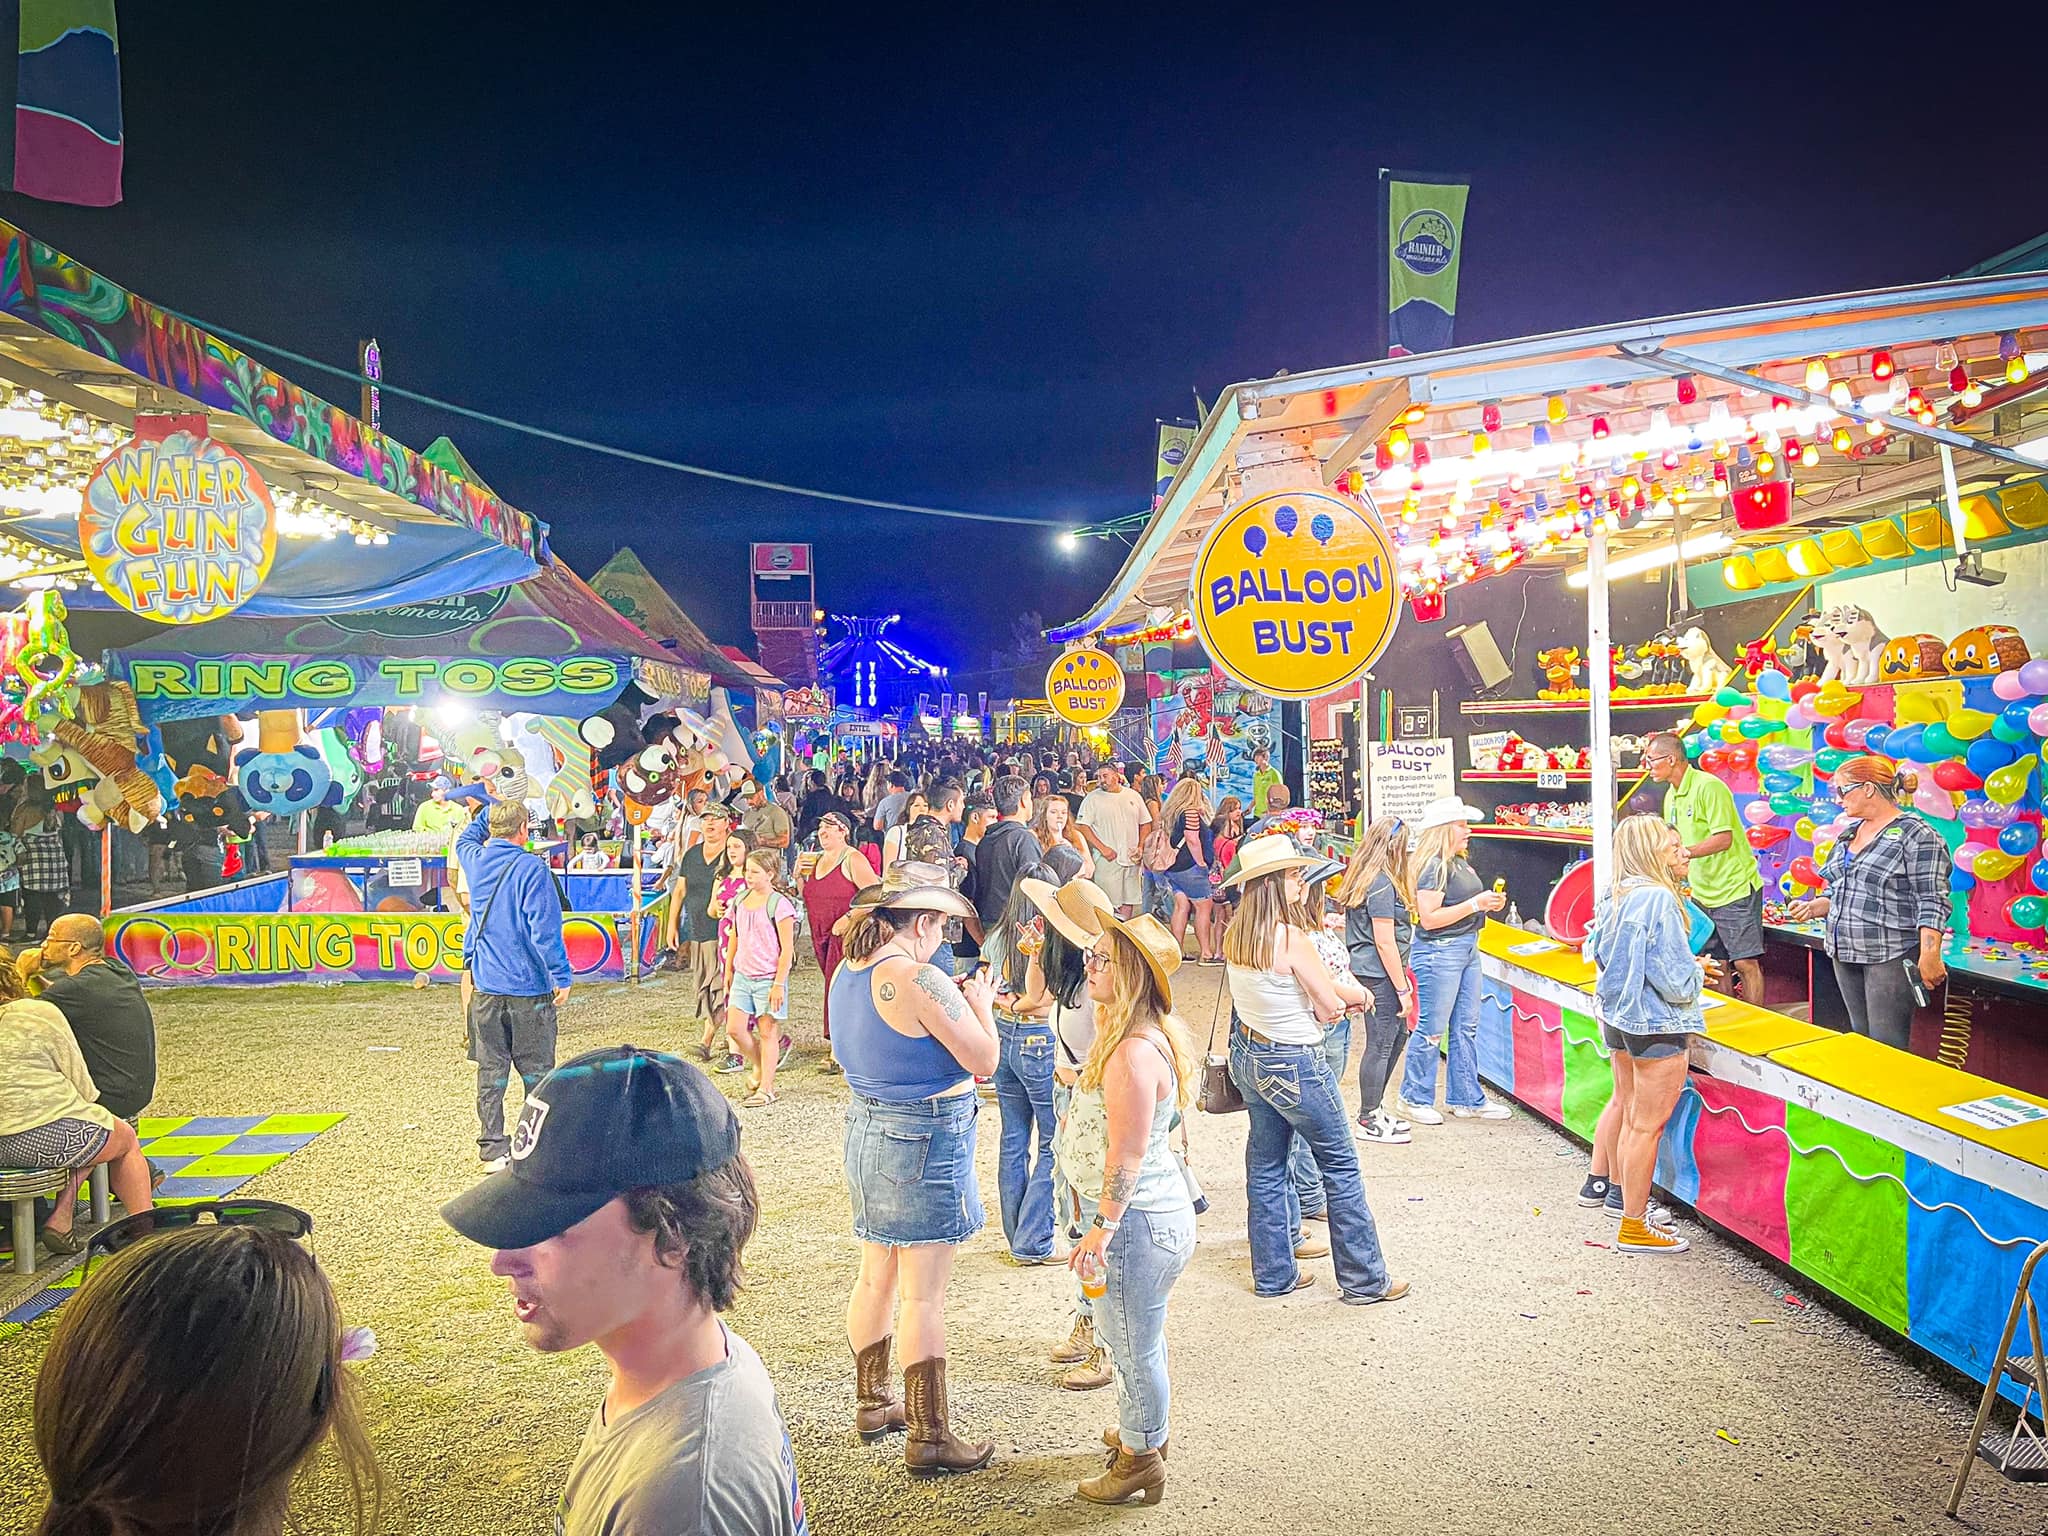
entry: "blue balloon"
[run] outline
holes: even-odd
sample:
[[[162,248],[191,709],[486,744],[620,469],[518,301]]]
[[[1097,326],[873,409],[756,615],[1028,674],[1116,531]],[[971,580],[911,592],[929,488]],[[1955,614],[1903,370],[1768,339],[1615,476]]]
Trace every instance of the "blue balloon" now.
[[[2033,852],[2040,842],[2039,830],[2032,822],[2016,822],[2001,830],[1998,841],[2000,848],[2008,854],[2024,856]]]
[[[1911,725],[1898,728],[1890,733],[1885,750],[1893,758],[1915,758],[1925,733],[1925,725]]]
[[[1268,541],[1267,532],[1262,525],[1255,523],[1244,529],[1242,537],[1247,550],[1255,557],[1261,554]]]
[[[1965,755],[1966,766],[1981,779],[1989,774],[2018,760],[2021,754],[2017,747],[1988,738],[1980,738],[1970,744]]]
[[[1772,772],[1764,775],[1762,779],[1763,789],[1768,793],[1774,794],[1795,792],[1801,788],[1803,781],[1799,775],[1790,773]]]
[[[1865,736],[1865,750],[1873,755],[1887,752],[1889,740],[1893,733],[1893,727],[1885,725],[1875,725]]]
[[[1317,512],[1311,520],[1310,531],[1319,543],[1326,545],[1334,535],[1336,528],[1334,521],[1327,513]]]
[[[2048,859],[2043,859],[2035,862],[2031,868],[2030,875],[2031,882],[2037,891],[2048,894]]]
[[[1757,675],[1755,682],[1755,691],[1758,696],[1789,702],[1791,696],[1789,678],[1773,669],[1768,669]]]
[[[1282,505],[1276,511],[1274,517],[1275,525],[1283,535],[1290,536],[1299,523],[1298,513],[1292,505]]]
[[[1949,889],[1955,893],[1966,893],[1974,888],[1976,881],[1971,874],[1958,867],[1952,869],[1949,881]]]

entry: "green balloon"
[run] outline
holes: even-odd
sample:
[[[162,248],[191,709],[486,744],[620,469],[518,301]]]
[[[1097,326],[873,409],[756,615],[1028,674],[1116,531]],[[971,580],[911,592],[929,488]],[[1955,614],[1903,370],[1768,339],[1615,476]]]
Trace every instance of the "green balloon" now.
[[[1828,747],[1822,749],[1815,754],[1813,767],[1822,774],[1831,774],[1842,764],[1858,754],[1839,748]]]
[[[1703,732],[1696,732],[1684,739],[1683,745],[1689,760],[1696,761],[1710,746]]]
[[[2048,899],[2036,894],[2014,898],[2007,906],[2007,915],[2016,926],[2029,930],[2038,930],[2048,923]]]
[[[1806,799],[1799,794],[1787,792],[1770,796],[1769,804],[1774,816],[1797,816],[1805,814],[1809,807]]]
[[[1748,694],[1737,688],[1724,685],[1714,694],[1714,702],[1724,707],[1738,707],[1753,702]]]
[[[1927,750],[1937,755],[1935,760],[1963,756],[1968,750],[1968,744],[1954,735],[1945,725],[1937,722],[1927,726],[1923,736],[1923,742]]]
[[[2030,744],[2033,739],[2031,733],[2024,724],[2012,725],[2002,715],[1991,726],[1990,733],[1995,740],[2008,745]]]
[[[1784,730],[1783,722],[1775,722],[1751,715],[1739,722],[1739,730],[1742,737],[1750,739],[1759,739]]]

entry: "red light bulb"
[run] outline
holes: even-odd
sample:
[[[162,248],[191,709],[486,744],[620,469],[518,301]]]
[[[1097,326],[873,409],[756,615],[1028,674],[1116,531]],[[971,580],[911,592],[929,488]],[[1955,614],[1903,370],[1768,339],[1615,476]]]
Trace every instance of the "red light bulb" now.
[[[1501,430],[1502,416],[1498,404],[1487,403],[1482,406],[1482,429],[1489,433]]]
[[[1871,374],[1874,379],[1882,381],[1890,379],[1896,371],[1892,356],[1888,351],[1881,349],[1873,353],[1871,364]]]
[[[1593,420],[1591,428],[1591,436],[1595,441],[1604,440],[1610,437],[1611,433],[1608,421],[1604,416],[1596,416]]]
[[[1683,375],[1676,380],[1676,397],[1679,404],[1690,405],[1696,402],[1698,395],[1698,387],[1695,379],[1689,375]]]
[[[1949,387],[1952,393],[1960,395],[1970,387],[1970,378],[1966,367],[1959,363],[1949,372]]]

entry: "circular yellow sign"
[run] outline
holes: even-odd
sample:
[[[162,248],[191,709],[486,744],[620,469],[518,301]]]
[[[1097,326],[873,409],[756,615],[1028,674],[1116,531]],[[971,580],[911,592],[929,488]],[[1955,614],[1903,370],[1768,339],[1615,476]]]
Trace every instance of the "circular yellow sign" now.
[[[1401,601],[1395,552],[1369,500],[1362,503],[1316,490],[1275,492],[1244,502],[1226,514],[1205,539],[1191,575],[1191,609],[1198,637],[1212,662],[1240,685],[1275,698],[1300,700],[1320,697],[1356,681],[1385,649],[1396,629]]]
[[[1063,653],[1049,668],[1045,683],[1046,696],[1055,715],[1069,723],[1083,726],[1101,724],[1113,716],[1123,703],[1126,685],[1123,671],[1107,653],[1092,646]]]
[[[79,540],[85,564],[110,597],[134,614],[166,624],[196,624],[233,612],[254,596],[270,572],[276,547],[276,522],[270,492],[255,468],[227,443],[181,429],[154,436],[139,436],[112,451],[85,486],[79,520]]]

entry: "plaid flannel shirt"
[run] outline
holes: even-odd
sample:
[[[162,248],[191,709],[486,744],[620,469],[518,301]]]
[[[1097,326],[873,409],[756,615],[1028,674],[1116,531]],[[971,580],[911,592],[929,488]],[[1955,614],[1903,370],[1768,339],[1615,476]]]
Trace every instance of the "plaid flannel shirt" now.
[[[1885,827],[1861,853],[1851,856],[1850,845],[1860,821],[1842,835],[1821,872],[1830,904],[1826,920],[1826,948],[1831,957],[1852,964],[1882,964],[1918,952],[1920,929],[1947,930],[1951,916],[1949,887],[1952,859],[1944,840],[1925,820],[1907,812]]]
[[[69,867],[60,832],[37,829],[19,834],[16,860],[22,890],[38,892],[68,892],[70,881]]]

